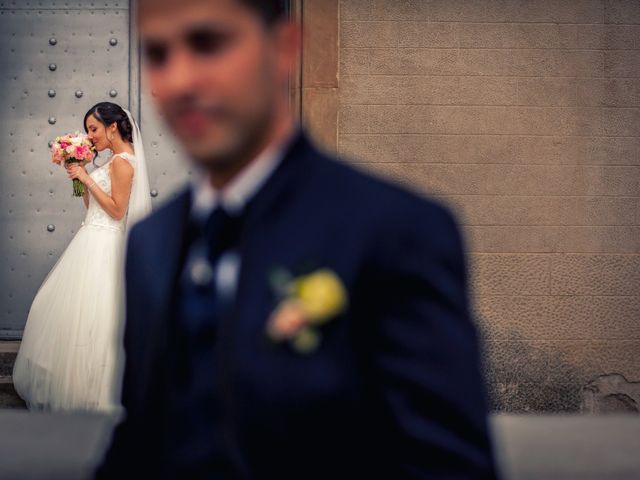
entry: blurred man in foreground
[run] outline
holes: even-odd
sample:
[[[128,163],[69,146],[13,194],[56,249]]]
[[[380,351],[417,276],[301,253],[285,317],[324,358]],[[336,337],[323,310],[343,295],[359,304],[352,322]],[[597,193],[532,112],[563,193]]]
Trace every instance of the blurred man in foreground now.
[[[465,260],[460,232],[450,213],[442,205],[356,171],[316,149],[295,122],[288,104],[287,82],[299,49],[299,27],[288,21],[280,0],[139,0],[139,26],[148,79],[160,112],[196,167],[196,176],[176,197],[132,229],[127,251],[127,318],[124,342],[126,357],[122,401],[128,415],[117,428],[97,478],[372,478],[486,479],[495,477],[476,336],[469,311]]]

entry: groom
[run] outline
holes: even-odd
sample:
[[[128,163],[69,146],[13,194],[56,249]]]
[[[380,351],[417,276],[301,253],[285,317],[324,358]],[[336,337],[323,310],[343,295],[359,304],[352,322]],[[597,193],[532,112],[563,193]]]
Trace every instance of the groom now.
[[[127,249],[126,286],[125,368],[122,397],[127,416],[116,428],[96,478],[204,478],[295,479],[372,478],[495,479],[476,335],[469,310],[465,259],[459,230],[447,208],[357,171],[317,150],[295,122],[288,105],[287,79],[299,49],[299,28],[287,20],[281,2],[265,0],[139,0],[138,15],[146,72],[158,107],[196,169],[192,181],[178,195],[132,229]]]

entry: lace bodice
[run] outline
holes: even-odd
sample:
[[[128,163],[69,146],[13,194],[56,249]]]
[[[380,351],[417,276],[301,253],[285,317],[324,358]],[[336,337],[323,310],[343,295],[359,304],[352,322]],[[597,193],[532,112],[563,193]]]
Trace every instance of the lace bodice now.
[[[117,220],[110,216],[100,205],[90,192],[89,194],[89,203],[86,215],[82,225],[89,225],[103,227],[117,230],[124,231],[126,222],[127,215],[125,214],[122,219]],[[109,171],[109,167],[115,155],[114,155],[108,162],[92,171],[89,175],[104,192],[111,196],[111,179]],[[135,157],[127,152],[123,152],[117,155],[125,158],[134,165]]]

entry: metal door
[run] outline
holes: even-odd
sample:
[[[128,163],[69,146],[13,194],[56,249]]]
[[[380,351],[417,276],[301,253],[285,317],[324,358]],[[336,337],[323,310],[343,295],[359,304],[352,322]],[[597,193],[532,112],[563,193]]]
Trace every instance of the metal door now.
[[[81,199],[72,197],[71,183],[63,168],[50,163],[48,142],[56,136],[75,130],[83,131],[82,121],[86,110],[99,101],[112,101],[130,109],[139,122],[145,146],[154,206],[170,197],[186,178],[188,169],[179,152],[155,115],[149,96],[142,93],[137,42],[131,14],[134,10],[130,1],[47,0],[35,1],[0,1],[0,89],[2,93],[0,150],[0,338],[20,338],[32,300],[45,277],[77,231],[86,211]],[[109,151],[103,151],[95,162],[99,165],[109,158]]]

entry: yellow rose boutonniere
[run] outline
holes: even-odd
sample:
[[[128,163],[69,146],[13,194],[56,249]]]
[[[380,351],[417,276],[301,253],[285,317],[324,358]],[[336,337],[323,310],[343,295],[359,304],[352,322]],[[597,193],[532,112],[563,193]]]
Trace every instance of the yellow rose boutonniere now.
[[[266,329],[268,337],[276,342],[290,341],[293,348],[302,353],[310,353],[318,347],[321,337],[317,327],[327,322],[345,310],[348,303],[347,292],[338,275],[330,269],[321,269],[307,275],[295,278],[282,271],[277,272],[272,280],[276,291],[281,296],[281,301],[268,320]]]

